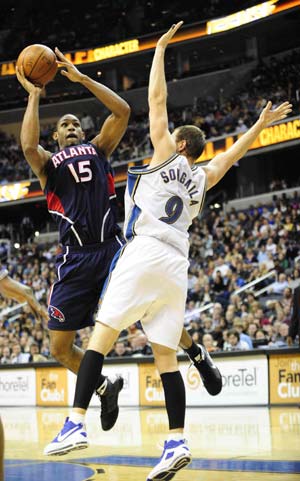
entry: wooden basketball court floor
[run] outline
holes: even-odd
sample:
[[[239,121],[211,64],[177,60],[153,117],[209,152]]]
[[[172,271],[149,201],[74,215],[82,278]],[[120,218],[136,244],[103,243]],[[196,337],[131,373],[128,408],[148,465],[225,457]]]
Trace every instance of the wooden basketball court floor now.
[[[101,431],[99,420],[99,412],[95,407],[89,410],[87,420],[87,429],[91,445],[88,449],[71,453],[65,456],[48,458],[43,455],[43,448],[57,434],[69,412],[69,408],[0,408],[6,434],[5,467],[5,481],[145,481],[149,472],[160,456],[165,433],[167,429],[167,416],[162,408],[144,409],[121,407],[118,422],[110,432]],[[300,409],[293,407],[268,408],[264,407],[232,407],[221,408],[188,408],[186,416],[186,434],[193,457],[192,465],[177,474],[174,479],[180,481],[300,481]]]

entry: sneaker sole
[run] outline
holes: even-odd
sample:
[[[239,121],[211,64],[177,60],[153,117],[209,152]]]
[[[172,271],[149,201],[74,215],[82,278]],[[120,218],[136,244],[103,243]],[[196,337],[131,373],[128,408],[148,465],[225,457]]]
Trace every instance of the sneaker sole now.
[[[73,451],[80,450],[88,448],[89,445],[86,443],[80,443],[82,442],[75,444],[66,446],[62,448],[59,448],[55,450],[53,450],[47,453],[44,453],[45,456],[61,456]]]
[[[179,470],[183,469],[191,463],[191,457],[189,456],[185,456],[175,461],[174,465],[161,471],[152,477],[151,478],[147,478],[147,481],[168,481],[172,479],[176,474]]]

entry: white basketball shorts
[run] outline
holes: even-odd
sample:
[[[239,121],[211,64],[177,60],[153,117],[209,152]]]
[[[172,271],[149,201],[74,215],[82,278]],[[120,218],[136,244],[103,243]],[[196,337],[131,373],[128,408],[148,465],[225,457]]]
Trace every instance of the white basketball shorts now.
[[[141,322],[149,341],[177,350],[184,322],[185,307],[187,291],[187,274],[189,262],[187,258],[181,254],[179,250],[153,237],[137,236],[124,247],[118,260],[108,280],[106,288],[103,293],[102,302],[96,316],[96,320],[117,330],[121,331],[137,321]]]

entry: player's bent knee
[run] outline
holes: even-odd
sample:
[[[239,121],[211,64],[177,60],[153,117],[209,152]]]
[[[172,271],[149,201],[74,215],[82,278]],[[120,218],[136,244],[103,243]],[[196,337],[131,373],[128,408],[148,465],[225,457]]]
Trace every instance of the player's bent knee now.
[[[160,374],[168,372],[174,372],[178,370],[178,364],[176,352],[168,347],[153,343],[151,343],[152,348],[155,360],[156,366]]]
[[[113,328],[103,323],[98,319],[95,324],[94,330],[89,342],[88,349],[90,349],[105,355],[111,350],[120,333],[120,331]]]
[[[57,361],[63,364],[65,363],[65,361],[69,359],[72,353],[71,351],[71,347],[69,348],[68,346],[61,344],[54,344],[50,346],[50,353],[53,358]]]

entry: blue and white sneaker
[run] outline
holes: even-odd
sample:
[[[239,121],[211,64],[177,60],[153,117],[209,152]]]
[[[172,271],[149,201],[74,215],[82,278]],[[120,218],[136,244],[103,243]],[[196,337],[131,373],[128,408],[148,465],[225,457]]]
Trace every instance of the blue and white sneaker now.
[[[81,423],[76,424],[69,420],[68,416],[62,429],[58,435],[54,438],[52,442],[45,447],[44,451],[44,455],[50,456],[53,455],[63,455],[75,450],[84,449],[88,447],[89,443],[87,438],[87,434],[85,430],[85,426]]]
[[[164,450],[162,455],[157,465],[153,469],[147,477],[147,481],[168,481],[172,479],[176,474],[180,470],[186,467],[191,461],[192,457],[188,447],[185,440],[175,441],[174,439],[169,441],[165,441],[164,446]]]

